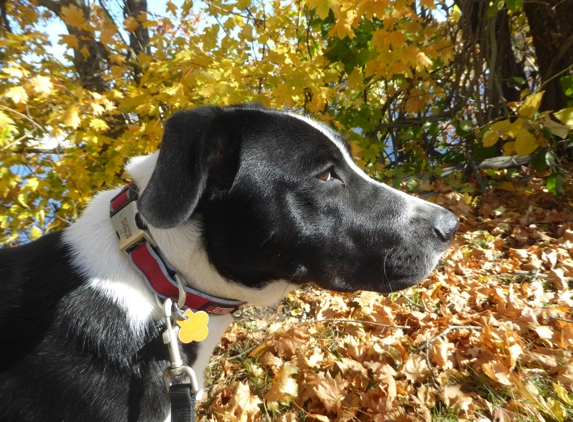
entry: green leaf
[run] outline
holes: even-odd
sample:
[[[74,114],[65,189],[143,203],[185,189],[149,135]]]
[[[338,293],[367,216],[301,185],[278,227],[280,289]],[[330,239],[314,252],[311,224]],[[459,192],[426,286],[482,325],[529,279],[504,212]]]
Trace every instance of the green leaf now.
[[[520,77],[510,77],[509,80],[515,84],[522,85],[524,85],[526,83],[525,79],[524,79]]]
[[[563,190],[564,180],[563,176],[559,173],[554,172],[556,173],[553,173],[548,177],[546,181],[546,185],[547,189],[555,195],[558,196],[562,194]]]
[[[514,11],[518,10],[523,4],[523,0],[506,0],[506,3],[509,10]]]
[[[556,160],[554,154],[550,152],[547,152],[545,155],[545,160],[547,164],[547,165],[552,166],[554,165]]]
[[[571,76],[566,76],[560,79],[561,86],[565,95],[569,97],[573,97],[573,77]]]
[[[456,133],[457,135],[462,137],[467,135],[472,131],[473,125],[472,121],[470,120],[464,120],[459,123],[459,124],[456,129]]]

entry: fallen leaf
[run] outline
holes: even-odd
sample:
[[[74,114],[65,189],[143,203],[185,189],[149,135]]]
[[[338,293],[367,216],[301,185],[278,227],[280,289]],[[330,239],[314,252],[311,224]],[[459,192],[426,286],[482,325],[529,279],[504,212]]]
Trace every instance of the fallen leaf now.
[[[289,402],[296,398],[298,391],[298,385],[295,379],[290,376],[298,372],[298,368],[290,362],[285,362],[283,366],[276,373],[271,387],[268,392],[264,395],[264,399],[268,401],[285,402]]]

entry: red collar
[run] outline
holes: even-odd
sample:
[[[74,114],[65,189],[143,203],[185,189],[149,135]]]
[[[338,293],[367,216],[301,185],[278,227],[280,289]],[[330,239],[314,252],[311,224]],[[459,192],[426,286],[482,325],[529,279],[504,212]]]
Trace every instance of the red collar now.
[[[122,189],[120,193],[111,200],[110,207],[110,217],[120,240],[120,250],[126,252],[135,268],[144,279],[151,290],[160,298],[171,298],[176,302],[179,295],[178,285],[175,279],[177,271],[169,265],[162,255],[147,228],[141,219],[137,210],[138,188],[133,182]],[[185,306],[197,311],[202,310],[208,313],[218,315],[224,315],[235,312],[244,302],[214,297],[196,290],[186,285],[185,287],[186,295]]]

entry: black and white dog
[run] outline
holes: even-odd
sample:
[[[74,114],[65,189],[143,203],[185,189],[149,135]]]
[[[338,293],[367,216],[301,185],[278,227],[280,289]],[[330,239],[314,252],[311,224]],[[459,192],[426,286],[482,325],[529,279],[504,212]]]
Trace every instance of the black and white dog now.
[[[200,382],[214,347],[233,319],[228,312],[242,302],[270,306],[307,281],[333,291],[367,290],[390,293],[414,285],[429,274],[450,242],[459,222],[453,214],[440,207],[405,194],[370,179],[353,163],[347,141],[328,127],[304,117],[252,106],[206,107],[178,113],[168,120],[160,152],[132,160],[127,168],[139,191],[137,202],[138,223],[153,241],[150,253],[162,256],[158,264],[162,273],[177,273],[206,300],[200,306],[212,314],[208,323],[209,335],[203,342],[181,346],[182,360],[194,369]],[[93,199],[79,220],[62,232],[49,234],[25,246],[0,250],[0,421],[163,421],[171,417],[162,373],[169,364],[169,352],[162,338],[166,323],[157,296],[163,296],[149,286],[144,269],[134,267],[135,258],[118,249],[118,236],[110,218],[121,189],[101,193]],[[133,229],[125,225],[124,238]]]

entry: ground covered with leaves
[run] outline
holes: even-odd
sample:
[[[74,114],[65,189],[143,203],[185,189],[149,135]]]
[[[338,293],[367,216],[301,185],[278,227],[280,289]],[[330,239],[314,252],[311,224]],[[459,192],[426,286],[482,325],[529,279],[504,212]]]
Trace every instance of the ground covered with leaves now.
[[[462,194],[441,180],[422,184],[429,193],[429,200],[449,208],[460,217],[461,225],[455,241],[436,271],[420,285],[403,292],[386,295],[364,292],[336,294],[308,286],[294,293],[276,308],[247,307],[242,318],[227,331],[208,369],[207,380],[210,391],[199,407],[199,421],[393,421],[400,422],[459,421],[573,421],[573,233],[572,180],[566,181],[564,195],[557,197],[547,191],[542,178],[532,177],[523,169],[484,174],[487,193],[472,192],[471,180]]]

